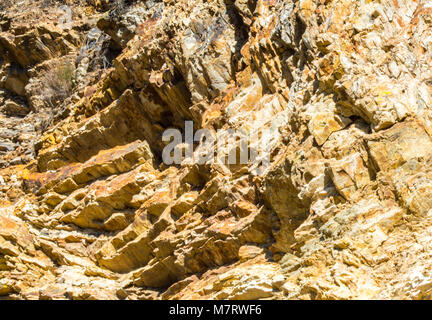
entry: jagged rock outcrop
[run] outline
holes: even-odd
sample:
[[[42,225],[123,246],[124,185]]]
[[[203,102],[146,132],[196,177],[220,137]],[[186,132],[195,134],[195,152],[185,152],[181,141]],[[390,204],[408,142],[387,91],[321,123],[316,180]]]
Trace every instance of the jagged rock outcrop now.
[[[73,15],[72,28],[59,31],[57,25],[35,24],[24,27],[12,21],[17,12],[1,15],[0,52],[7,58],[0,60],[0,124],[0,151],[5,168],[0,171],[0,297],[12,299],[431,299],[432,290],[430,248],[432,175],[431,69],[432,9],[428,1],[394,0],[369,1],[279,0],[259,0],[165,1],[89,1],[86,7],[70,0]],[[256,161],[235,165],[222,162],[192,163],[185,157],[180,165],[163,164],[163,131],[174,128],[186,133],[185,121],[193,120],[195,130],[234,129],[251,134],[263,129],[271,129],[265,139],[271,164],[258,174]],[[57,88],[45,80],[55,74],[47,67],[58,66],[61,75],[72,74],[73,82],[57,81],[66,96],[56,96]],[[58,110],[43,126],[33,123],[47,116],[45,103]],[[195,157],[210,150],[203,140],[196,143]],[[239,146],[233,140],[222,152],[228,154]],[[42,7],[48,20],[53,12]]]

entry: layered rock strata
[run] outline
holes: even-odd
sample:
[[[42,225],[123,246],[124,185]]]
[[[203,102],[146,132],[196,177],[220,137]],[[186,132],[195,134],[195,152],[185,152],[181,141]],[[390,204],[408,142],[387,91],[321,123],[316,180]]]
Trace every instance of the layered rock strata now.
[[[0,153],[22,157],[30,146],[34,148],[22,162],[6,162],[0,173],[0,296],[9,299],[430,299],[432,291],[431,229],[432,159],[431,69],[432,9],[428,1],[396,0],[297,0],[180,0],[149,1],[89,2],[88,8],[70,4],[73,12],[72,30],[60,32],[34,24],[21,27],[11,22],[12,14],[1,16],[0,50],[7,59],[0,66],[0,72],[8,72],[0,91],[25,102],[37,118],[45,107],[35,92],[43,86],[43,65],[72,58],[74,82],[69,90],[72,98],[48,99],[60,111],[39,131],[32,129],[19,150],[0,141]],[[265,146],[270,152],[270,166],[257,175],[255,162],[239,165],[213,162],[170,165],[163,163],[164,130],[175,128],[184,133],[186,120],[193,120],[195,130],[237,129],[251,134],[261,129],[273,129]],[[23,107],[4,100],[1,109],[20,111]],[[34,125],[29,116],[12,121],[5,111],[6,120]],[[208,150],[204,142],[196,142],[195,154]],[[0,139],[12,129],[2,125]],[[21,74],[6,69],[18,64]],[[238,147],[233,141],[226,153]]]

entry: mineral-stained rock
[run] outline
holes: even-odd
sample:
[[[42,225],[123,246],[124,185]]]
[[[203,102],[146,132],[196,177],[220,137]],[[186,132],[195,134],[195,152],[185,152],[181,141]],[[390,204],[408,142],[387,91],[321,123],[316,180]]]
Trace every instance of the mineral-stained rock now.
[[[371,156],[379,170],[386,171],[396,168],[412,159],[426,159],[430,156],[432,149],[432,141],[430,137],[422,126],[414,122],[407,122],[402,124],[398,124],[380,134],[384,137],[377,141],[371,140],[368,144]]]
[[[67,27],[60,21],[57,8],[43,8],[43,0],[25,1],[12,5],[0,19],[0,298],[8,299],[430,299],[432,295],[431,235],[432,189],[432,55],[432,9],[427,0],[367,1],[273,0],[88,1],[68,1],[74,16]],[[193,147],[184,140],[189,134],[185,120],[193,121],[194,132],[205,128],[212,137],[229,142],[218,149],[216,161],[193,161],[213,152],[207,139],[195,139]],[[192,158],[182,154],[181,163],[164,163],[163,151],[169,142],[161,139],[166,129],[178,129],[183,137],[175,151],[192,150]],[[242,149],[242,143],[222,130],[234,129],[249,136],[258,135],[264,143],[252,140],[245,144],[249,157],[244,163],[229,163],[222,158]],[[262,155],[267,150],[268,166]]]
[[[7,115],[12,116],[24,116],[31,111],[30,110],[27,106],[20,105],[13,101],[6,101],[3,108],[3,112]]]

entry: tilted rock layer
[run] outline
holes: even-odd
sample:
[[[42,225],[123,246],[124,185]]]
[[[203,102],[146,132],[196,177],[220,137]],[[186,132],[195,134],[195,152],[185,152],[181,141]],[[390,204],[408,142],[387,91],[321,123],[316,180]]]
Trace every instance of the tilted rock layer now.
[[[429,0],[167,0],[159,1],[87,1],[88,7],[65,1],[73,10],[72,25],[66,29],[53,22],[15,23],[13,11],[1,15],[0,51],[4,58],[0,60],[2,120],[11,124],[0,128],[0,150],[4,163],[0,180],[0,297],[7,299],[430,299],[432,294],[432,8]],[[257,163],[238,165],[184,163],[170,166],[162,163],[163,131],[170,128],[185,130],[185,120],[192,120],[196,129],[235,129],[249,132],[277,124],[267,144],[271,151],[271,165],[260,175],[253,174]],[[35,120],[48,113],[43,97],[47,68],[56,61],[72,61],[73,80],[69,98],[50,97],[51,106],[61,110],[45,125],[18,140],[14,121],[34,126]],[[206,148],[204,142],[196,146],[197,153]]]

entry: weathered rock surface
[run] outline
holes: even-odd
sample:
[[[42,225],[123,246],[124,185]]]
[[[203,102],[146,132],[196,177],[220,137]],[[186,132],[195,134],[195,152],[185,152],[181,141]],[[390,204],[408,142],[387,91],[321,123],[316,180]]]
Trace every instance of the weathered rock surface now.
[[[12,299],[428,299],[432,297],[432,237],[432,95],[432,7],[427,0],[337,0],[163,1],[119,1],[115,6],[106,1],[89,1],[87,8],[71,0],[72,26],[65,29],[54,23],[56,13],[33,3],[47,18],[29,25],[21,22],[36,18],[13,10],[0,16],[0,83],[0,243],[0,296]],[[266,146],[271,152],[270,167],[256,176],[256,162],[240,165],[182,163],[170,166],[162,163],[163,131],[170,128],[185,130],[185,120],[193,120],[195,129],[235,129],[250,133],[274,125]],[[207,148],[203,141],[197,144],[196,155]],[[55,85],[46,79],[61,74]],[[73,81],[64,80],[72,73]]]

